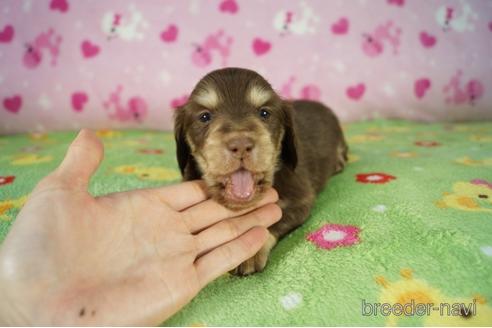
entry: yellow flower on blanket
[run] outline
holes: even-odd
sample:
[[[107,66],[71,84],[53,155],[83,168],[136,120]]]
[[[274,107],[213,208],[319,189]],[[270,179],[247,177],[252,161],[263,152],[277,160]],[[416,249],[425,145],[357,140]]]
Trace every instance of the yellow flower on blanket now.
[[[389,154],[393,157],[402,158],[412,158],[417,157],[417,153],[416,152],[404,151],[394,151]]]
[[[29,136],[31,140],[41,141],[45,141],[49,139],[48,134],[44,133],[36,132],[32,132],[34,133],[30,133]]]
[[[136,147],[140,146],[141,147],[144,143],[138,140],[132,140],[127,140],[112,142],[114,141],[108,141],[104,143],[105,148],[121,148],[125,149],[131,147]]]
[[[11,165],[30,165],[48,162],[52,160],[53,158],[52,156],[48,155],[44,156],[36,154],[20,154],[18,155],[14,155],[14,159],[11,161]]]
[[[405,133],[410,131],[410,129],[409,127],[397,126],[385,126],[381,127],[371,127],[366,130],[367,132],[372,133],[376,132],[391,133]]]
[[[387,320],[386,325],[391,326],[396,326],[399,320],[407,316],[421,318],[424,326],[479,326],[490,325],[492,322],[492,308],[488,306],[485,298],[480,295],[475,295],[472,297],[451,297],[444,294],[437,288],[430,285],[424,280],[414,278],[412,270],[406,267],[399,272],[401,277],[398,281],[390,282],[383,276],[374,277],[376,281],[382,288],[379,299],[380,305],[377,315],[385,315]],[[377,310],[372,303],[363,310],[367,312],[369,307],[373,312]],[[383,313],[383,304],[387,304],[391,311]]]
[[[27,196],[22,196],[22,197],[15,199],[0,200],[0,220],[2,220],[7,221],[11,219],[11,215],[10,217],[9,212],[11,210],[20,209],[24,204],[27,199]]]
[[[352,143],[353,144],[358,143],[362,143],[378,141],[382,140],[384,138],[382,135],[378,134],[362,134],[360,135],[354,135],[347,138],[348,143]]]
[[[489,158],[478,160],[473,159],[467,156],[464,156],[464,157],[456,159],[455,162],[461,164],[469,166],[492,166],[492,158]]]
[[[432,287],[422,280],[413,279],[413,274],[411,269],[402,269],[400,272],[401,279],[394,282],[390,282],[383,276],[374,277],[376,281],[382,288],[379,299],[381,305],[384,304],[389,304],[392,308],[396,308],[395,304],[399,304],[398,308],[402,308],[403,311],[410,311],[408,304],[429,304],[433,303],[436,304],[442,297],[441,292],[437,289]],[[377,315],[385,315],[387,320],[386,325],[392,326],[396,326],[398,321],[404,315],[399,315],[393,311],[387,315],[381,312]],[[409,312],[403,312],[405,313],[412,314]],[[383,311],[382,307],[380,310]]]
[[[147,167],[140,165],[122,165],[113,169],[116,173],[128,175],[133,175],[143,180],[158,181],[171,181],[179,179],[181,175],[177,170],[163,167]]]
[[[96,131],[96,135],[101,138],[112,138],[119,137],[123,134],[119,131],[107,129],[101,129]]]
[[[492,212],[492,183],[481,179],[475,179],[469,182],[460,181],[453,184],[453,193],[445,192],[442,198],[436,202],[436,206],[442,208],[451,208],[468,211],[479,212]]]
[[[489,128],[488,126],[478,126],[467,124],[453,123],[451,124],[445,124],[445,130],[456,132],[472,132],[476,133],[487,132]]]
[[[488,135],[474,134],[475,135],[471,135],[469,139],[471,140],[469,141],[482,142],[492,142],[492,135]]]
[[[38,132],[34,132],[29,134],[29,139],[35,143],[50,144],[54,143],[54,140],[49,138],[49,135],[46,133]]]
[[[350,163],[354,163],[360,160],[360,156],[349,152],[347,156],[348,156],[347,162]]]

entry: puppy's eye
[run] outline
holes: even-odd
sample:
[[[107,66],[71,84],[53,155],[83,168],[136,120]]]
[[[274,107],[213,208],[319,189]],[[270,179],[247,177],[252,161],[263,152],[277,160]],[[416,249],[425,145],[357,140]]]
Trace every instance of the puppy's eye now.
[[[210,113],[209,112],[205,112],[200,114],[199,119],[201,122],[205,123],[211,120],[211,118],[212,118]]]
[[[266,109],[268,108],[260,108],[259,113],[260,117],[264,119],[266,119],[270,116],[270,112]]]

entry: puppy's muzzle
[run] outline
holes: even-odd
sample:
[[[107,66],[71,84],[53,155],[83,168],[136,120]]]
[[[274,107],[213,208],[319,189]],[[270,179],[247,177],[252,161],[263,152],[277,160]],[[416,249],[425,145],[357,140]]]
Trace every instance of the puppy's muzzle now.
[[[228,175],[225,185],[226,198],[236,202],[248,202],[254,196],[256,189],[257,176],[255,176],[254,164],[252,160],[254,156],[255,140],[249,135],[234,133],[224,140],[224,144],[227,154],[233,162],[235,162],[236,169]]]

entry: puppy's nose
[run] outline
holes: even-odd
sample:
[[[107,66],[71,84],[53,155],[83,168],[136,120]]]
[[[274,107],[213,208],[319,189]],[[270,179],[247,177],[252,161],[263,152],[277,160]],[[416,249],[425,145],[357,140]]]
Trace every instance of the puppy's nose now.
[[[228,141],[226,145],[228,150],[235,156],[241,156],[241,157],[251,152],[254,147],[254,143],[252,139],[247,137],[237,137]]]

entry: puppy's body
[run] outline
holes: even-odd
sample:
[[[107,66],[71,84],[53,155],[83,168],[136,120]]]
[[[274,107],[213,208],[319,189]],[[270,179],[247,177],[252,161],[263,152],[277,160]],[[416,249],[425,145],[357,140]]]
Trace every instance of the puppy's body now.
[[[297,143],[296,147],[298,160],[296,168],[292,170],[289,166],[282,165],[275,175],[274,182],[274,187],[279,193],[280,202],[284,215],[281,221],[269,228],[273,235],[279,238],[303,223],[308,216],[316,196],[324,187],[329,177],[342,170],[347,158],[347,147],[338,120],[331,110],[317,101],[293,101],[293,120]]]
[[[320,103],[311,101],[295,101],[291,103],[281,99],[264,79],[254,71],[236,68],[227,68],[209,73],[197,84],[187,104],[177,111],[175,122],[178,161],[184,180],[204,179],[213,198],[231,209],[237,209],[249,207],[260,198],[265,190],[273,185],[279,194],[279,204],[283,211],[282,219],[269,228],[270,236],[263,248],[252,258],[242,264],[232,272],[241,276],[260,271],[265,267],[270,251],[280,238],[303,223],[308,217],[317,193],[321,191],[329,177],[343,169],[347,158],[347,147],[338,120],[331,110]]]

